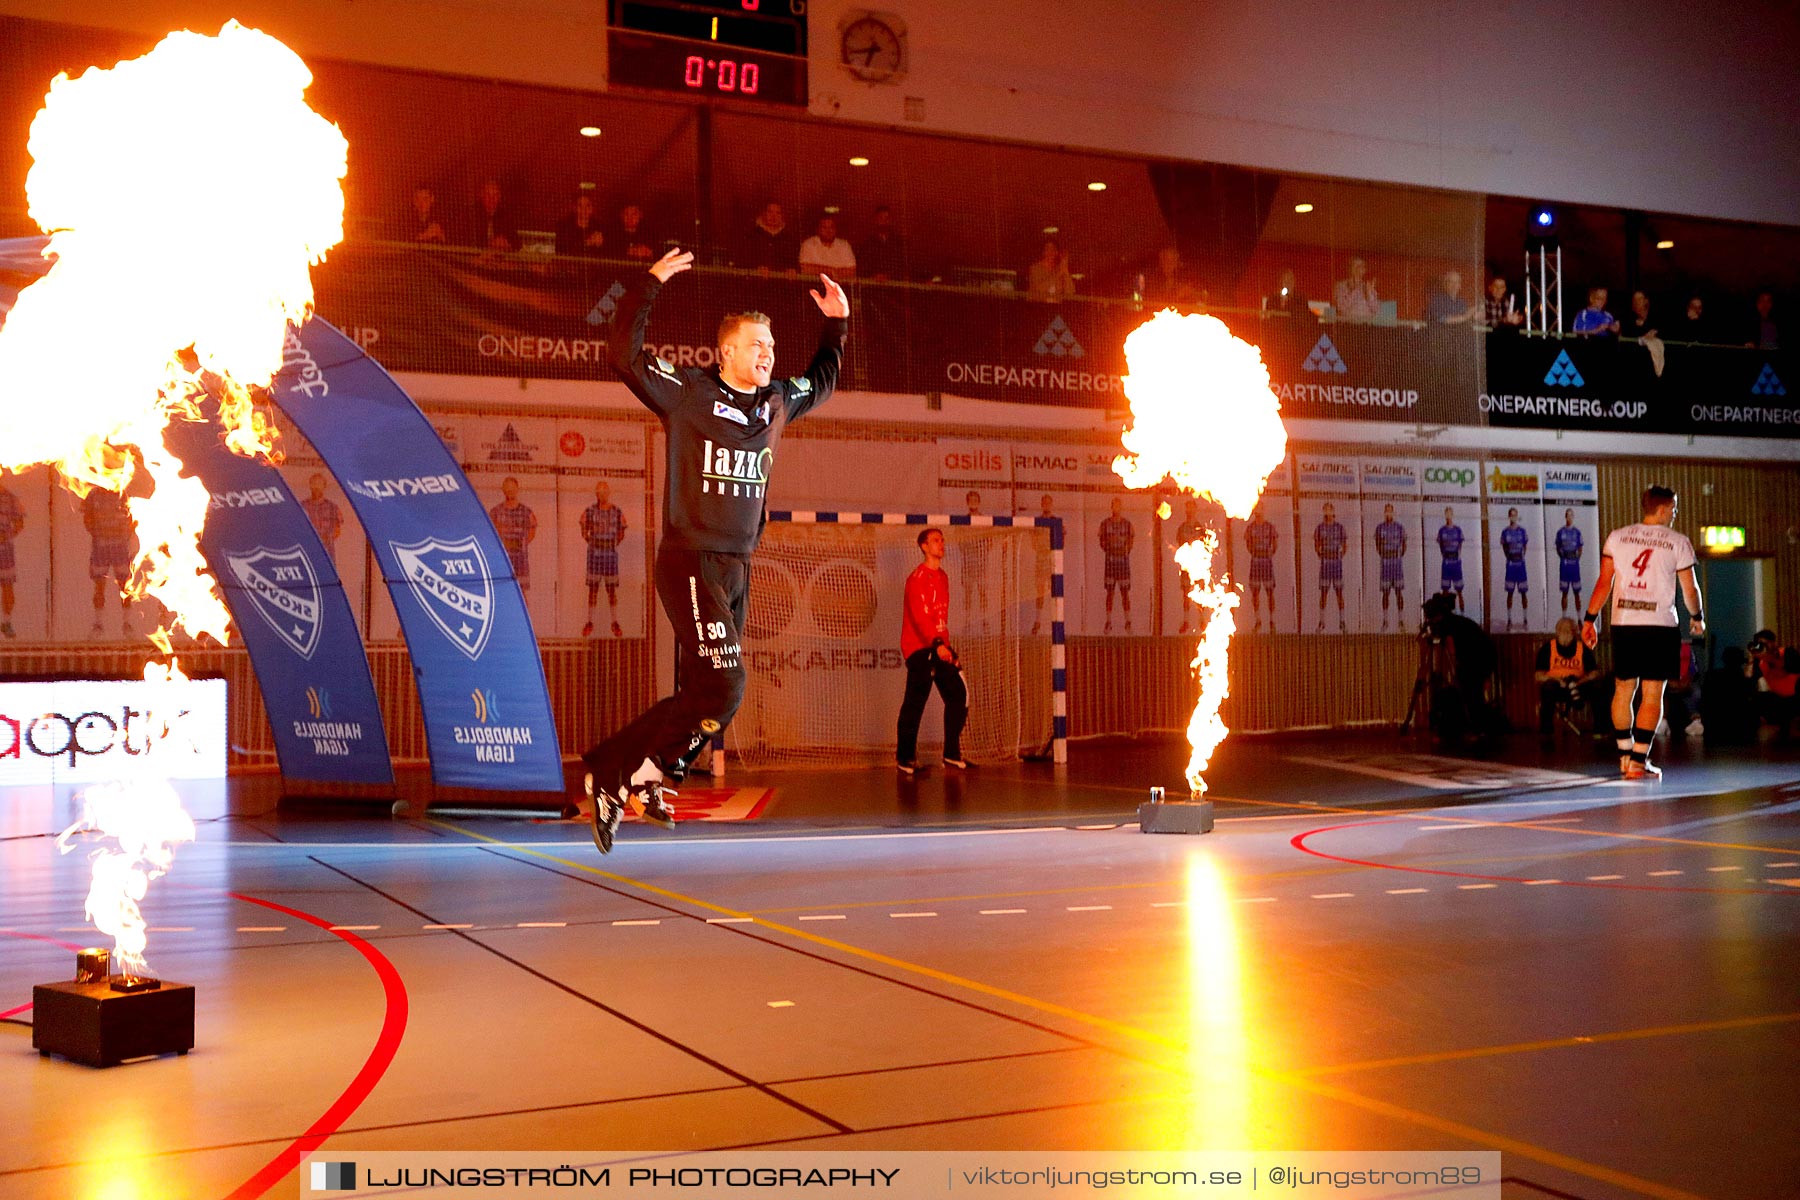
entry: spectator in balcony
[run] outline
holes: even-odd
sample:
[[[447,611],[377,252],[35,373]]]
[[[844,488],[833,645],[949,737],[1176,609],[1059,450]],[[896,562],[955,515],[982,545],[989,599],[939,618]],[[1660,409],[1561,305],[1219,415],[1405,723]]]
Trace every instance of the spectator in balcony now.
[[[820,217],[815,235],[806,239],[799,247],[798,260],[800,271],[806,275],[828,274],[842,280],[854,279],[858,271],[856,256],[849,242],[839,236],[835,217],[828,214]]]
[[[1447,325],[1468,323],[1472,319],[1473,309],[1469,302],[1459,294],[1463,277],[1455,270],[1446,270],[1440,278],[1438,290],[1428,298],[1426,318],[1431,325]]]
[[[1642,290],[1633,291],[1630,302],[1631,314],[1622,324],[1621,331],[1623,336],[1635,339],[1654,338],[1659,336],[1657,326],[1651,315],[1651,303],[1647,293]]]
[[[597,257],[602,254],[606,239],[597,219],[597,207],[591,193],[581,190],[574,198],[572,211],[559,222],[555,232],[555,247],[557,255],[572,256]]]
[[[1671,339],[1686,342],[1704,343],[1712,341],[1710,321],[1705,315],[1703,298],[1696,293],[1688,299],[1682,317],[1675,322],[1676,328],[1668,332]]]
[[[1774,297],[1771,291],[1764,290],[1757,293],[1754,304],[1754,313],[1749,327],[1750,339],[1745,342],[1746,347],[1772,351],[1780,349],[1779,325],[1774,315]]]
[[[873,224],[869,236],[863,240],[863,249],[858,255],[860,276],[866,280],[898,280],[906,278],[906,257],[902,238],[894,223],[892,212],[887,205],[878,205],[873,212]]]
[[[658,258],[657,239],[646,223],[642,207],[635,203],[627,203],[620,209],[609,249],[611,254],[637,261],[650,262]]]
[[[1156,270],[1143,279],[1141,290],[1143,302],[1149,307],[1192,307],[1200,303],[1200,294],[1185,271],[1179,249],[1173,246],[1164,246],[1158,253]]]
[[[1608,290],[1604,287],[1594,287],[1589,290],[1587,307],[1577,313],[1571,327],[1572,333],[1594,336],[1613,336],[1620,332],[1620,322],[1606,309]]]
[[[1264,307],[1267,313],[1289,316],[1296,318],[1314,319],[1308,300],[1298,287],[1294,270],[1287,266],[1279,274],[1274,294],[1266,298]]]
[[[414,188],[410,217],[406,226],[407,238],[416,243],[444,244],[447,240],[445,230],[435,208],[436,199],[435,194],[429,186],[421,184]]]
[[[466,244],[493,251],[512,251],[518,246],[517,222],[505,201],[500,182],[490,178],[483,182],[471,220]]]
[[[1504,276],[1495,274],[1488,280],[1484,309],[1485,324],[1492,329],[1516,328],[1524,323],[1525,315],[1522,306],[1518,303],[1516,293],[1512,292]]]
[[[1027,295],[1029,299],[1046,302],[1056,302],[1075,295],[1075,283],[1070,271],[1068,256],[1054,239],[1046,239],[1039,257],[1027,269]]]
[[[1334,285],[1333,302],[1336,318],[1341,321],[1366,322],[1374,320],[1381,309],[1374,278],[1367,277],[1367,261],[1360,257],[1351,257],[1348,278],[1339,281]]]
[[[770,201],[766,205],[748,233],[743,265],[764,271],[777,270],[791,270],[796,260],[796,254],[794,234],[787,224],[782,206],[778,202]]]

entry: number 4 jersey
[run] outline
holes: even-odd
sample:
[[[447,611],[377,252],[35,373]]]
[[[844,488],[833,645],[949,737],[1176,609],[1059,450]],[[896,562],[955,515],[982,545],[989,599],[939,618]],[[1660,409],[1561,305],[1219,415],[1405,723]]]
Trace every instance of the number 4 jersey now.
[[[1667,526],[1639,523],[1617,529],[1607,537],[1603,554],[1613,562],[1615,577],[1610,604],[1612,623],[1618,625],[1675,627],[1678,623],[1675,602],[1679,572],[1695,567],[1696,555],[1689,538]]]

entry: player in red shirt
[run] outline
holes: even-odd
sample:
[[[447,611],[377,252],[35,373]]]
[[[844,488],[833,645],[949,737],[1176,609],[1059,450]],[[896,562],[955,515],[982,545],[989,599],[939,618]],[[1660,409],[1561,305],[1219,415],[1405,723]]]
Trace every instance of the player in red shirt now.
[[[968,716],[968,694],[957,654],[948,641],[949,587],[942,563],[946,549],[942,530],[926,529],[916,539],[925,560],[905,581],[901,644],[908,679],[897,725],[897,769],[909,778],[917,772],[916,747],[919,724],[933,684],[945,702],[943,763],[947,769],[967,770],[970,764],[963,757],[959,739]]]

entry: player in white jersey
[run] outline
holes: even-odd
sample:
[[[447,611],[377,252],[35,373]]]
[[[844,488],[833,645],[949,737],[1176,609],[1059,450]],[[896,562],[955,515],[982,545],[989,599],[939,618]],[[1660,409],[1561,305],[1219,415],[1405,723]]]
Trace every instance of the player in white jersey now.
[[[1690,633],[1695,639],[1704,636],[1702,602],[1696,578],[1696,556],[1689,538],[1671,528],[1677,512],[1677,496],[1671,489],[1654,485],[1642,494],[1642,522],[1614,530],[1606,539],[1599,574],[1584,617],[1582,639],[1590,648],[1598,643],[1598,612],[1609,603],[1615,687],[1612,711],[1623,778],[1639,780],[1662,774],[1647,759],[1661,716],[1665,684],[1680,675],[1681,637],[1674,600],[1678,586],[1690,617]]]

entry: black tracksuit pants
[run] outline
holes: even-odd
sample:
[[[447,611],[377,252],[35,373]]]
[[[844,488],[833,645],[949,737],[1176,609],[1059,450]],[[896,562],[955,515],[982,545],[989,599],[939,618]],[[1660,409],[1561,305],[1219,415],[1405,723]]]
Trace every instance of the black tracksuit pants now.
[[[729,723],[744,698],[746,678],[741,642],[748,601],[750,562],[749,555],[698,551],[665,539],[657,554],[654,581],[660,602],[671,623],[677,645],[676,690],[582,756],[598,791],[615,792],[650,757],[669,780],[679,780],[702,746]]]
[[[938,657],[936,649],[928,647],[915,652],[906,659],[907,680],[897,725],[897,760],[908,764],[916,759],[918,730],[929,694],[934,683],[944,702],[945,758],[961,759],[960,738],[969,712],[967,689],[959,667]]]

